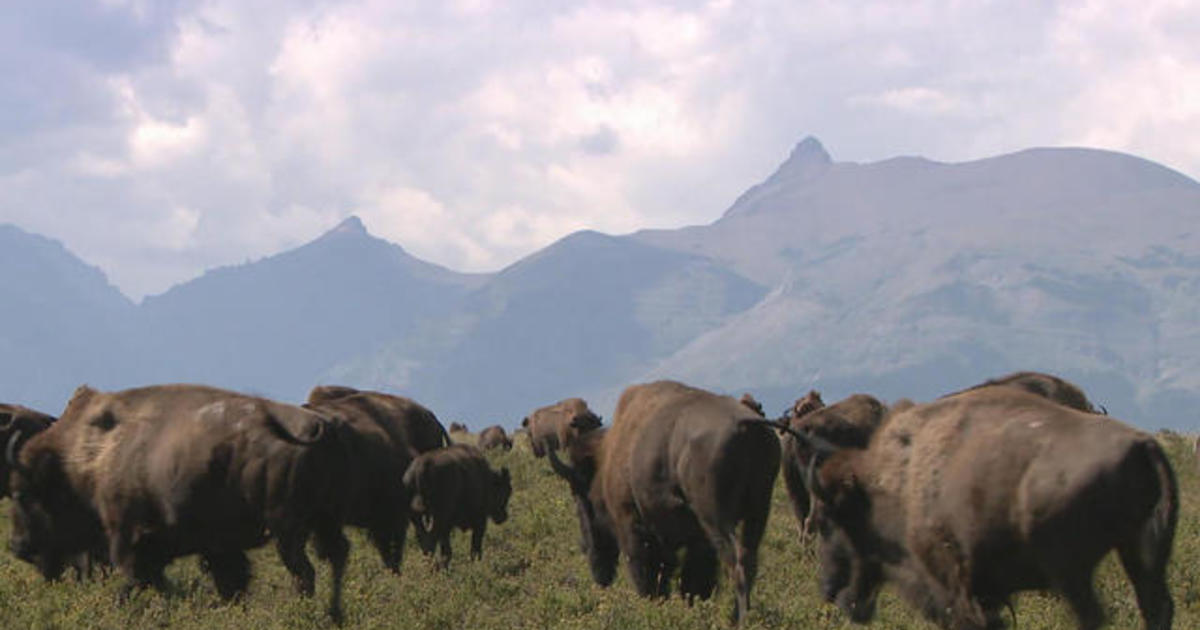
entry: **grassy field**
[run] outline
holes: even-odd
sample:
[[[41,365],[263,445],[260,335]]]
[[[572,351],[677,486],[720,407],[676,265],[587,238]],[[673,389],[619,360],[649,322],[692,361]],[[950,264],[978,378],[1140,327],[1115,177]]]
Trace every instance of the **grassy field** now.
[[[533,459],[523,438],[512,452],[491,454],[493,466],[508,466],[512,472],[514,488],[508,523],[488,528],[483,561],[468,561],[469,536],[457,532],[453,541],[455,556],[449,570],[438,572],[410,541],[400,577],[386,571],[359,531],[350,531],[353,548],[345,586],[346,627],[363,628],[725,628],[733,599],[723,581],[714,600],[689,607],[679,598],[654,602],[638,598],[622,574],[612,588],[602,589],[592,584],[586,561],[577,548],[578,530],[568,488],[551,473],[547,461]],[[35,570],[4,552],[0,554],[0,622],[7,628],[318,628],[331,626],[323,611],[328,591],[327,570],[319,564],[318,596],[310,600],[297,597],[271,546],[252,553],[255,574],[248,597],[238,603],[223,604],[193,558],[176,561],[167,572],[180,594],[168,598],[152,591],[137,593],[123,606],[116,603],[122,578],[115,576],[82,583],[70,580],[45,584]],[[834,606],[822,603],[817,588],[817,565],[813,548],[799,543],[796,524],[779,480],[767,535],[760,550],[761,567],[747,628],[854,628]],[[1200,628],[1200,515],[1197,511],[1200,483],[1188,443],[1176,436],[1164,436],[1179,478],[1182,508],[1170,576],[1176,607],[1176,628]],[[1130,588],[1114,556],[1103,563],[1096,582],[1113,628],[1139,628],[1141,623]],[[1064,603],[1053,598],[1027,593],[1014,602],[1018,625],[1022,630],[1075,628]],[[884,628],[932,628],[886,591],[874,626]],[[8,501],[0,506],[0,540],[9,540]]]

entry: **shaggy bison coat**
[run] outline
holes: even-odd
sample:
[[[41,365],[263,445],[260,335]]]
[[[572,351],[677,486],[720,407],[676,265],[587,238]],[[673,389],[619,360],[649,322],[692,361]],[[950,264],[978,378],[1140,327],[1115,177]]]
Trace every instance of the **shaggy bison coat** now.
[[[198,553],[223,598],[243,593],[249,580],[249,564],[244,551],[274,538],[280,556],[303,594],[313,593],[314,571],[304,552],[305,542],[315,534],[318,553],[328,559],[333,570],[329,612],[336,620],[341,618],[341,581],[349,545],[341,532],[344,455],[321,416],[294,406],[204,386],[164,385],[107,393],[80,386],[58,421],[29,440],[21,450],[15,471],[12,548],[20,558],[36,563],[48,578],[62,571],[63,558],[104,544],[114,565],[131,580],[128,587],[146,585],[165,588],[164,568],[173,558]]]
[[[611,429],[586,435],[568,447],[572,465],[563,464],[552,450],[550,460],[556,471],[570,482],[594,578],[604,586],[612,581],[618,550],[626,556],[630,579],[642,596],[667,596],[678,563],[676,553],[685,549],[679,590],[687,597],[709,598],[716,585],[718,565],[725,565],[736,591],[734,619],[740,622],[748,610],[750,592],[757,572],[757,553],[767,520],[772,490],[779,468],[779,441],[763,421],[735,398],[721,396],[675,382],[661,381],[629,387],[621,394]]]
[[[1165,577],[1179,509],[1175,478],[1166,457],[1153,437],[1104,416],[1078,411],[1012,387],[984,387],[892,414],[864,449],[837,450],[820,466],[814,490],[820,500],[822,532],[822,591],[858,622],[872,618],[877,592],[886,581],[895,583],[907,600],[944,628],[983,629],[1003,626],[1001,611],[1016,591],[1049,589],[1065,596],[1083,630],[1099,628],[1103,616],[1092,585],[1093,570],[1104,555],[1115,549],[1132,584],[1147,628],[1159,630],[1170,628],[1174,609]]]
[[[787,425],[795,431],[819,438],[838,448],[865,448],[871,436],[883,420],[888,409],[877,399],[865,394],[854,394],[830,406],[822,406],[800,402],[794,408],[804,410],[801,415],[791,415]],[[797,438],[792,434],[786,433],[782,439],[782,470],[785,483],[794,512],[803,535],[811,531],[810,515],[811,505],[810,490],[807,485],[807,476],[809,465],[813,460],[814,453],[808,442]]]
[[[451,557],[450,534],[454,527],[472,532],[471,553],[473,559],[482,557],[482,543],[489,518],[498,525],[507,520],[507,504],[512,492],[510,472],[505,468],[493,472],[479,448],[464,444],[455,444],[422,455],[414,460],[404,476],[404,484],[410,495],[418,540],[424,552],[432,554],[436,547],[440,547],[440,566],[448,565]]]
[[[987,387],[999,386],[1016,388],[1048,399],[1071,408],[1090,413],[1103,413],[1094,406],[1080,387],[1059,377],[1050,374],[1028,371],[1021,371],[988,380],[965,390],[943,396],[943,398]]]
[[[582,434],[595,429],[601,425],[601,419],[589,409],[586,402],[579,398],[570,398],[548,406],[537,409],[522,421],[522,426],[528,429],[531,449],[536,457],[543,457],[548,450],[566,448]]]

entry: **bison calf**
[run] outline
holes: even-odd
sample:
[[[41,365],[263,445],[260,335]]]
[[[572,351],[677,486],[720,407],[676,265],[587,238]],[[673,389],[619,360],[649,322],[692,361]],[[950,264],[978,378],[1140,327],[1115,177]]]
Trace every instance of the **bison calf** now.
[[[445,448],[426,453],[416,458],[405,473],[403,481],[411,497],[415,528],[420,546],[425,553],[431,554],[440,546],[440,567],[448,566],[451,557],[450,534],[454,527],[472,532],[471,555],[473,559],[482,557],[482,542],[489,516],[497,525],[507,521],[507,505],[512,492],[510,473],[506,467],[493,472],[479,448],[464,444],[455,444]]]

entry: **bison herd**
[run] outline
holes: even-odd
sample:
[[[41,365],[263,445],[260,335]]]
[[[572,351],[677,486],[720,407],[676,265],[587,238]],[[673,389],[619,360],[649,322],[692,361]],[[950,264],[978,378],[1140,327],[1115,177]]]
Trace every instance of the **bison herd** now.
[[[747,614],[776,479],[781,471],[803,540],[815,536],[820,558],[819,591],[856,623],[873,620],[879,590],[888,583],[924,616],[945,629],[1001,628],[1014,593],[1044,589],[1062,595],[1083,630],[1098,628],[1104,620],[1092,583],[1100,559],[1114,549],[1134,590],[1147,629],[1170,629],[1174,611],[1165,576],[1180,507],[1174,474],[1156,438],[1111,418],[1076,386],[1051,375],[1023,371],[924,403],[901,400],[889,404],[861,393],[827,406],[815,390],[802,397],[779,419],[768,420],[752,395],[732,398],[671,381],[632,385],[622,393],[609,426],[577,397],[537,409],[521,422],[532,452],[565,481],[577,513],[581,547],[596,584],[611,585],[622,556],[631,585],[644,597],[667,597],[674,589],[689,602],[711,597],[723,572],[734,597],[732,620],[739,624]],[[163,569],[175,558],[197,554],[222,598],[244,594],[251,575],[246,550],[272,543],[300,593],[313,594],[315,572],[306,552],[308,542],[331,568],[329,614],[336,623],[342,619],[341,583],[350,547],[343,527],[361,527],[387,567],[399,572],[410,524],[423,551],[448,565],[452,529],[471,530],[471,558],[480,558],[487,522],[504,523],[513,486],[508,469],[493,470],[481,449],[512,449],[513,438],[497,425],[480,432],[476,446],[454,442],[432,411],[405,397],[338,386],[319,386],[299,406],[200,385],[161,385],[111,392],[79,387],[58,419],[17,405],[0,405],[0,492],[12,498],[11,552],[54,580],[70,566],[82,577],[98,564],[121,572],[130,588],[167,588]]]

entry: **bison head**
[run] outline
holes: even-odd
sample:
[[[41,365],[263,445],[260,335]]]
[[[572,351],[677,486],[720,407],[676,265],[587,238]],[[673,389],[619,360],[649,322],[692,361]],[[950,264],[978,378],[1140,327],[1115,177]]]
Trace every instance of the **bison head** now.
[[[12,501],[10,550],[17,558],[35,565],[47,580],[55,580],[61,576],[68,558],[102,545],[101,526],[96,514],[76,493],[69,483],[60,457],[53,450],[41,448],[32,441],[24,448],[19,456],[14,453],[14,439],[10,441],[5,457],[12,469],[11,483]]]
[[[814,516],[820,535],[820,585],[822,594],[827,601],[835,602],[855,623],[867,623],[874,617],[878,594],[884,582],[884,576],[881,555],[885,551],[870,531],[871,506],[868,494],[852,468],[847,454],[839,454],[820,465],[819,474],[810,475],[809,484],[818,500]]]
[[[580,548],[587,556],[594,581],[601,586],[609,586],[615,578],[619,554],[619,547],[597,481],[597,449],[604,435],[603,429],[589,433],[584,439],[573,444],[570,450],[572,465],[565,464],[558,457],[554,448],[548,452],[548,457],[555,472],[569,483],[576,507],[580,528]]]
[[[507,506],[512,493],[511,477],[508,468],[503,468],[498,472],[493,472],[491,482],[492,486],[490,496],[489,515],[496,524],[504,523],[507,519]]]

